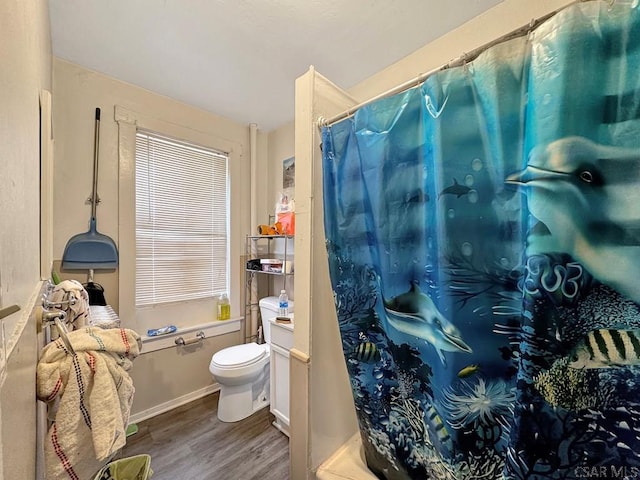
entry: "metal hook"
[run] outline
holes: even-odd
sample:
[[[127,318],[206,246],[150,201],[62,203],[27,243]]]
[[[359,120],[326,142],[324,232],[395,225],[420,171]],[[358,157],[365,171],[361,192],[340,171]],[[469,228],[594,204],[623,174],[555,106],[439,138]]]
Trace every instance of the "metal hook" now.
[[[42,309],[37,312],[41,315],[41,322],[44,324],[51,322],[53,322],[57,319],[65,320],[67,315],[64,311],[58,309],[50,311]]]
[[[468,62],[468,56],[466,52],[463,52],[460,58],[461,58],[462,66],[463,70],[465,73],[469,73]]]
[[[530,41],[533,35],[534,29],[535,25],[536,27],[536,22],[534,18],[533,17],[530,21],[528,28],[527,35],[527,41]]]
[[[69,353],[75,356],[75,352],[71,343],[67,335],[68,331],[66,327],[59,317],[55,317],[54,322],[58,330],[60,337],[62,340]]]
[[[46,311],[39,308],[38,313],[39,323],[38,331],[40,327],[53,322],[57,329],[60,337],[62,340],[68,352],[73,355],[75,352],[67,335],[68,331],[64,323],[67,317],[66,313],[61,310]]]
[[[75,305],[78,300],[72,292],[64,293],[63,300],[57,301],[56,302],[52,301],[48,298],[51,293],[42,296],[42,306],[47,310],[53,308],[63,310],[68,310],[69,307]]]

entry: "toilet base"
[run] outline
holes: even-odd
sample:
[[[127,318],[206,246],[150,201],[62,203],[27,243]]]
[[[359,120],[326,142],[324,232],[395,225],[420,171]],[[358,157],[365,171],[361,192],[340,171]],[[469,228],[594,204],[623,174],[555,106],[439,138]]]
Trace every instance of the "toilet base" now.
[[[269,405],[270,401],[268,366],[267,365],[265,378],[258,382],[239,385],[225,385],[221,384],[217,413],[217,418],[221,421],[227,423],[236,422],[248,417],[257,411]]]

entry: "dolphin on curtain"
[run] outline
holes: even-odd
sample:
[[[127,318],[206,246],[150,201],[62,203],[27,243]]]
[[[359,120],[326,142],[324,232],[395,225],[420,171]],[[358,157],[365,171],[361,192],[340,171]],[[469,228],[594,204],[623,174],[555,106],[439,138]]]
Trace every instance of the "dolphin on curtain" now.
[[[551,235],[542,236],[530,235],[527,254],[562,252],[568,253],[583,265],[594,277],[636,302],[640,302],[640,192],[637,185],[640,180],[640,149],[619,147],[597,144],[583,137],[566,137],[532,150],[526,168],[507,177],[504,182],[522,187],[527,196],[529,212],[546,226]]]
[[[439,311],[430,297],[421,291],[418,282],[413,280],[408,291],[389,300],[383,299],[383,303],[387,319],[390,325],[397,330],[425,340],[435,348],[443,365],[446,365],[443,351],[472,353],[472,349],[462,338],[459,330]]]

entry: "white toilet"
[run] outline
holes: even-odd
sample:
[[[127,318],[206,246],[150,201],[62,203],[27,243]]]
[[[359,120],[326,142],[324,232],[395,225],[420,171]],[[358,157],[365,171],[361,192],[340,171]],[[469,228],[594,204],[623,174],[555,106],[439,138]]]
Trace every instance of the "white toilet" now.
[[[234,422],[244,419],[269,404],[270,392],[270,346],[271,336],[269,319],[278,315],[278,297],[272,296],[263,298],[259,302],[265,344],[249,343],[226,348],[214,354],[211,360],[209,370],[220,386],[220,393],[217,413],[218,419],[224,422]],[[293,313],[293,302],[289,300],[289,312]]]

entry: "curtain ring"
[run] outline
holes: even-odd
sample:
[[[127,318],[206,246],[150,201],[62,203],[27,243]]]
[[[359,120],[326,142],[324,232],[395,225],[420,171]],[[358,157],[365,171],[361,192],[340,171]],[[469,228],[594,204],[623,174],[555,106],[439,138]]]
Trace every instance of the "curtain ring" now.
[[[528,29],[527,36],[527,40],[531,40],[531,39],[534,29],[536,22],[534,18],[532,18],[529,24]]]
[[[467,73],[469,72],[468,63],[468,56],[466,52],[463,52],[461,56],[463,70],[466,74]]]

